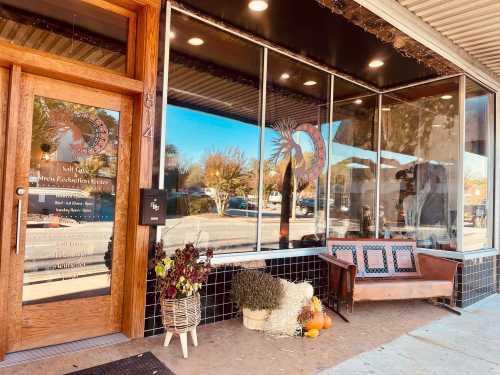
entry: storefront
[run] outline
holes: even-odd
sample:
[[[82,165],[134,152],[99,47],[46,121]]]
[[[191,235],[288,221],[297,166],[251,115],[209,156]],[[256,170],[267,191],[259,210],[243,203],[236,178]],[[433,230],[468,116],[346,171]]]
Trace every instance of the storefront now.
[[[270,15],[255,15],[241,4],[218,6],[188,1],[170,4],[165,22],[165,57],[162,93],[163,107],[161,127],[157,127],[158,175],[154,179],[168,194],[166,226],[158,228],[157,236],[171,252],[186,242],[216,249],[218,266],[204,292],[204,323],[235,317],[229,294],[233,273],[244,267],[256,267],[293,281],[310,280],[317,294],[324,295],[328,286],[327,269],[315,255],[325,251],[325,238],[383,238],[416,240],[418,251],[463,261],[463,268],[457,280],[457,304],[464,307],[496,291],[497,253],[493,246],[494,156],[495,93],[467,75],[454,70],[443,60],[433,62],[441,71],[402,57],[375,38],[358,34],[357,44],[372,46],[365,51],[342,51],[343,44],[331,46],[327,53],[316,47],[335,43],[327,35],[349,35],[351,24],[336,19],[335,27],[322,17],[325,8],[317,4],[297,5],[294,11],[275,1]],[[145,335],[163,332],[151,272],[147,292]],[[284,33],[301,19],[306,23],[316,19],[315,30]],[[338,65],[323,64],[332,55],[337,55]],[[268,29],[264,27],[277,18],[285,20]],[[313,60],[290,51],[305,51]],[[344,73],[355,68],[353,75]]]
[[[496,88],[425,48],[422,57],[402,51],[318,1],[300,0],[292,10],[285,1],[274,1],[268,13],[248,9],[248,2],[129,0],[24,1],[0,0],[0,189],[2,218],[0,224],[0,358],[6,353],[120,332],[134,338],[163,332],[153,275],[148,266],[154,242],[161,239],[169,253],[189,242],[216,249],[215,268],[202,295],[204,324],[235,317],[229,294],[233,273],[244,267],[261,268],[290,280],[309,280],[320,297],[327,289],[326,265],[316,256],[326,251],[326,238],[388,238],[416,240],[419,251],[464,261],[456,284],[458,304],[463,307],[498,291],[498,226],[495,217],[495,156]],[[155,228],[139,224],[141,187],[166,190],[166,224]]]

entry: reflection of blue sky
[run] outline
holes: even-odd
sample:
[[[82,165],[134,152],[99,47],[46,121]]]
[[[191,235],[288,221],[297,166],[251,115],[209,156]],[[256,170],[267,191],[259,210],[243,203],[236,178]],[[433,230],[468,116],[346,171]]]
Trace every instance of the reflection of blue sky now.
[[[175,145],[182,159],[189,162],[195,162],[200,160],[206,152],[214,150],[222,150],[232,147],[237,147],[244,152],[248,160],[258,159],[259,151],[259,127],[254,124],[173,105],[167,105],[167,132],[166,143]],[[332,143],[332,165],[354,158],[376,161],[376,152],[335,142]],[[464,160],[465,173],[470,176],[481,177],[487,175],[488,162],[486,157],[471,153],[466,153]],[[415,163],[419,159],[415,156],[389,151],[382,151],[381,155],[382,159],[392,159],[400,165]],[[272,141],[278,137],[278,133],[272,129],[266,128],[264,143],[264,158],[269,158],[273,152],[274,145]],[[295,135],[295,141],[301,144],[303,153],[313,151],[313,144],[309,136],[300,132]],[[333,125],[332,139],[335,139],[341,126],[349,126],[350,122],[346,121],[335,121]],[[362,164],[353,162],[348,165],[352,168],[367,168]],[[325,139],[327,135],[327,126],[322,126],[322,132]],[[382,164],[382,168],[393,168],[390,163]],[[109,115],[114,117],[118,116],[117,112],[109,111]]]
[[[353,158],[359,159],[370,160],[375,163],[376,161],[376,152],[336,142],[332,142],[332,164],[336,164],[340,163],[345,160],[349,160]],[[349,121],[334,121],[332,128],[332,139],[335,140],[340,129],[342,125],[342,127],[350,126],[352,123]],[[348,163],[348,167],[352,169],[361,169],[368,168],[368,166],[356,162]]]
[[[117,111],[110,110],[106,109],[103,109],[103,110],[106,114],[107,115],[113,118],[116,122],[116,124],[119,124],[120,113]]]
[[[259,154],[259,128],[255,124],[247,123],[229,118],[177,106],[171,105],[167,105],[167,129],[166,144],[172,144],[176,146],[182,159],[191,162],[195,162],[201,160],[206,152],[215,150],[222,151],[231,147],[238,147],[245,155],[248,160],[253,159],[257,159]]]
[[[482,179],[487,177],[488,173],[488,158],[482,155],[477,154],[468,152],[465,152],[464,159],[464,175],[466,178],[477,179]]]

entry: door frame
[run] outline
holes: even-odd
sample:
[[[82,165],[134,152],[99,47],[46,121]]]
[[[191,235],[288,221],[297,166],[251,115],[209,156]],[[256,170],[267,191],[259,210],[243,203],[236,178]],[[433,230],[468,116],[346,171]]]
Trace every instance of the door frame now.
[[[8,306],[9,327],[7,351],[14,351],[55,344],[121,331],[126,238],[128,210],[128,200],[132,111],[132,98],[122,95],[25,73],[21,74],[21,97],[17,136],[15,188],[22,187],[28,192],[29,188],[28,178],[30,167],[33,112],[34,99],[37,96],[112,110],[120,113],[119,126],[118,162],[117,166],[115,210],[113,230],[113,239],[111,287],[110,295],[91,297],[28,305],[22,305],[23,280],[25,259],[26,226],[28,211],[28,194],[15,197],[22,202],[21,224],[12,225],[12,238],[16,238],[19,229],[19,255],[11,247],[11,258]]]
[[[139,225],[139,205],[140,189],[152,187],[152,175],[157,68],[161,0],[84,0],[99,8],[110,9],[105,5],[110,3],[133,12],[137,15],[137,23],[135,43],[134,70],[129,77],[83,63],[3,42],[0,42],[0,66],[10,70],[9,98],[9,106],[6,130],[7,134],[4,163],[5,174],[2,182],[3,195],[0,199],[1,204],[0,219],[8,230],[0,231],[0,362],[4,358],[7,348],[8,336],[7,323],[9,319],[7,305],[10,273],[9,271],[13,240],[11,235],[14,207],[14,191],[13,168],[18,122],[21,73],[25,72],[84,85],[89,87],[127,94],[133,97],[134,107],[132,123],[132,137],[130,159],[127,236],[127,245],[125,259],[125,273],[123,291],[123,311],[121,331],[129,337],[144,337],[146,278],[150,242],[149,227]]]

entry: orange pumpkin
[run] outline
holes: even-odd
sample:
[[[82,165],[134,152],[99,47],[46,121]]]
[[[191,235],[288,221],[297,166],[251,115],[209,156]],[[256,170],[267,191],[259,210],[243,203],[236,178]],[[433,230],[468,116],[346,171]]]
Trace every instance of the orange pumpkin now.
[[[324,315],[324,320],[323,329],[328,329],[332,327],[332,320],[325,312]]]
[[[304,327],[306,331],[311,331],[309,330],[315,329],[319,330],[323,328],[324,324],[324,318],[323,313],[319,312],[315,312],[313,315],[312,319],[306,322],[305,326]]]

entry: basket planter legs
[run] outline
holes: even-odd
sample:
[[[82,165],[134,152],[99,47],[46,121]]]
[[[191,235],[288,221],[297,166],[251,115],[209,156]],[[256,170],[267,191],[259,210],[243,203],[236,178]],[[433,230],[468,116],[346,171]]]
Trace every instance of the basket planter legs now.
[[[165,328],[166,334],[164,343],[164,347],[168,346],[174,334],[179,335],[182,349],[183,357],[188,359],[187,338],[187,333],[190,332],[191,338],[195,347],[198,345],[196,328],[199,324],[201,320],[201,313],[200,298],[199,294],[195,294],[195,295],[181,299],[172,300],[168,299],[162,299],[161,302],[163,323]]]

